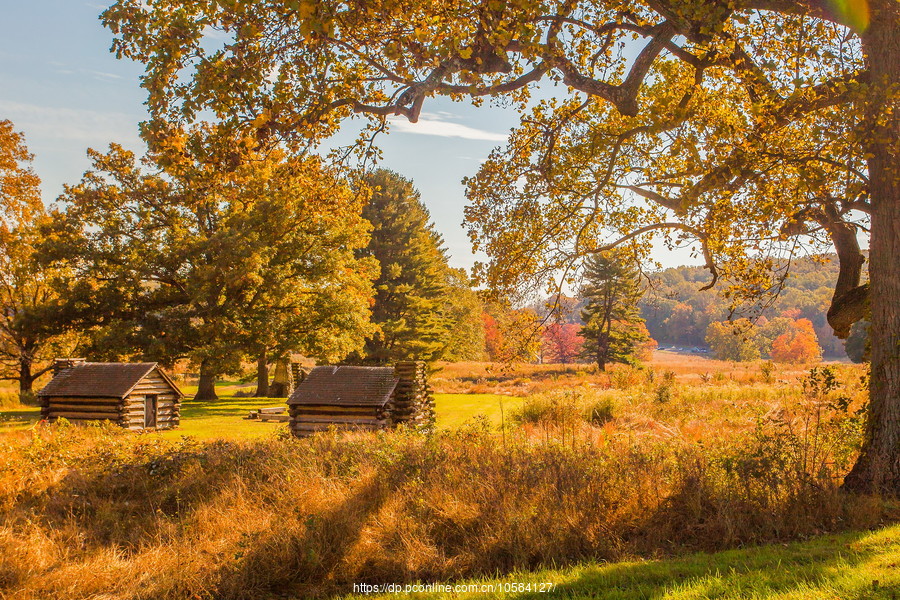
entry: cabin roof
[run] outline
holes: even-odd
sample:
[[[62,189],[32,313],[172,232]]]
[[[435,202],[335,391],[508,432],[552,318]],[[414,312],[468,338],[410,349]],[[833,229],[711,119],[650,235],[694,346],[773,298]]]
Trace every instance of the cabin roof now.
[[[367,406],[383,406],[391,397],[399,381],[391,367],[333,366],[321,366],[314,368],[304,380],[298,385],[288,401],[289,405],[307,404],[324,405]]]
[[[43,397],[94,397],[125,398],[148,375],[155,370],[179,396],[183,395],[171,379],[161,370],[156,362],[138,363],[100,363],[82,362],[62,370],[37,394]]]

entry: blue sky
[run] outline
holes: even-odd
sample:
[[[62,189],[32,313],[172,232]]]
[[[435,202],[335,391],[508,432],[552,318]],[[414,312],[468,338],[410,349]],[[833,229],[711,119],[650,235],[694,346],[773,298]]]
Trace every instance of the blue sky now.
[[[30,151],[35,154],[34,168],[42,179],[45,202],[53,201],[62,191],[64,183],[76,184],[89,165],[86,148],[104,149],[113,141],[139,153],[141,149],[137,126],[146,116],[143,105],[145,95],[138,82],[143,67],[130,61],[118,60],[109,52],[111,34],[101,26],[98,16],[106,6],[98,1],[64,0],[0,0],[3,25],[0,40],[0,119],[11,119],[18,131],[24,132]],[[515,111],[489,106],[477,108],[443,99],[428,101],[417,125],[397,120],[390,134],[380,139],[384,158],[381,164],[413,180],[445,240],[453,266],[470,267],[475,260],[462,224],[465,199],[461,179],[476,172],[479,164],[517,122]],[[692,262],[687,253],[678,253],[679,262]],[[664,254],[666,265],[675,264],[671,254]]]

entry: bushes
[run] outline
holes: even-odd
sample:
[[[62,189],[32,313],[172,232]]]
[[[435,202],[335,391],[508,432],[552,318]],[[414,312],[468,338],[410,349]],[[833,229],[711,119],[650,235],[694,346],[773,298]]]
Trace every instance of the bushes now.
[[[19,393],[5,391],[0,393],[0,408],[4,409],[13,408],[19,408],[24,405],[30,404],[34,405],[34,396],[32,395],[29,397],[20,399]]]
[[[602,392],[586,387],[577,387],[573,388],[557,390],[531,396],[525,400],[522,409],[512,415],[513,421],[520,424],[526,423],[548,427],[574,427],[585,422],[595,425],[602,425],[614,418],[616,392]]]

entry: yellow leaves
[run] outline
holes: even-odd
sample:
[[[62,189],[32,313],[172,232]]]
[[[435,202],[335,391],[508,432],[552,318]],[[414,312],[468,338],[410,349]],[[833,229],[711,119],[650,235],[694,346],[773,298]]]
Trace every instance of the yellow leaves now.
[[[285,5],[296,14],[295,15],[301,19],[307,19],[315,15],[316,11],[316,2],[309,0],[286,0]]]
[[[31,168],[30,163],[33,157],[28,151],[25,142],[24,135],[15,131],[12,122],[0,119],[0,224],[12,228],[29,225],[36,215],[45,212],[40,193],[40,180]]]

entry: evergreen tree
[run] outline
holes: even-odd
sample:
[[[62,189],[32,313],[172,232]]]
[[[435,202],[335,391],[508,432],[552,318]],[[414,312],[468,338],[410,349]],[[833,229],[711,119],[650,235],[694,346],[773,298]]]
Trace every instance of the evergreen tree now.
[[[586,302],[581,314],[584,325],[580,332],[584,340],[583,357],[595,361],[602,371],[609,362],[633,363],[638,360],[649,340],[646,328],[637,305],[642,293],[637,270],[621,250],[592,254],[585,262],[584,283],[581,289],[581,295]]]
[[[362,357],[365,362],[386,363],[404,359],[434,360],[440,357],[453,326],[453,320],[447,310],[449,269],[442,239],[430,222],[430,216],[412,182],[389,170],[381,169],[369,175],[365,182],[372,190],[372,196],[362,215],[372,223],[371,240],[361,254],[374,257],[380,263],[381,273],[376,281],[372,320],[381,330],[367,339]]]
[[[445,299],[446,310],[452,324],[444,345],[441,358],[448,361],[478,361],[484,359],[485,343],[485,331],[483,317],[484,303],[471,286],[468,275],[464,269],[449,269],[448,293]]]

